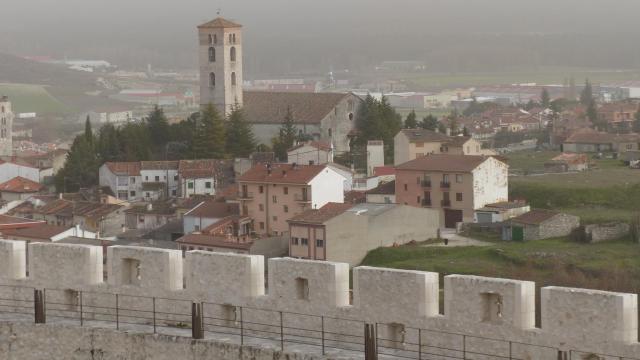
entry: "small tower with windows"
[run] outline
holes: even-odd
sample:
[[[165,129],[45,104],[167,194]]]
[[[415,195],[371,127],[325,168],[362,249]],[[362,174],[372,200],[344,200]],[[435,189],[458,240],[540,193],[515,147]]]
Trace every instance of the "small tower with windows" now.
[[[200,85],[201,108],[211,103],[223,114],[227,114],[232,110],[234,105],[243,106],[243,92],[242,88],[243,78],[242,49],[242,26],[226,19],[219,17],[198,27],[199,41]]]
[[[1,96],[0,99],[0,156],[9,156],[13,155],[12,130],[13,123],[14,119],[14,115],[12,111],[11,104],[7,96]]]

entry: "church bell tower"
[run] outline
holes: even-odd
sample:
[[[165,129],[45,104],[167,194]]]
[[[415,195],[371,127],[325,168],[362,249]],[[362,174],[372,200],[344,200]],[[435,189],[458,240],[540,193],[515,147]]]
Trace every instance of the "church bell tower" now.
[[[229,114],[235,105],[242,107],[243,103],[243,92],[242,88],[243,80],[242,47],[242,25],[233,22],[220,17],[198,26],[199,48],[200,88],[200,104],[202,108],[212,103],[224,115]]]

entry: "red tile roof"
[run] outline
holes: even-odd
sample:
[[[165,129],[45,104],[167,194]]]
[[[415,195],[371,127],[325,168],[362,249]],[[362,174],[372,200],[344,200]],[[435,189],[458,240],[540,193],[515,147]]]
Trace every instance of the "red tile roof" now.
[[[238,182],[273,183],[302,185],[307,184],[325,169],[326,165],[303,165],[283,164],[275,164],[271,165],[257,165],[253,167],[239,178]]]
[[[569,136],[565,141],[565,143],[571,143],[594,144],[612,144],[615,140],[615,135],[603,132],[600,132],[590,128],[584,128],[576,131]]]
[[[308,210],[302,213],[291,218],[288,222],[293,223],[301,223],[318,224],[322,224],[331,219],[343,213],[353,207],[355,205],[348,203],[329,203],[318,209],[314,209]]]
[[[484,156],[462,155],[436,154],[433,154],[421,157],[399,165],[395,168],[398,170],[436,171],[451,172],[470,172],[486,161],[489,157]]]
[[[380,166],[374,168],[374,175],[377,176],[384,176],[395,175],[396,171],[395,167],[391,166]]]
[[[338,104],[350,94],[341,93],[304,93],[282,92],[244,91],[243,108],[248,122],[253,123],[279,124],[283,122],[288,110],[289,108],[296,124],[318,124],[333,111]]]
[[[239,210],[239,204],[229,203],[219,201],[215,200],[211,200],[203,202],[190,211],[185,214],[185,216],[201,217],[210,218],[222,218],[233,215],[238,215],[240,211]]]
[[[39,226],[17,229],[7,229],[0,232],[5,238],[18,237],[41,240],[49,240],[53,237],[66,231],[70,228],[67,227],[57,226],[45,224]]]
[[[23,218],[4,215],[0,215],[0,230],[5,229],[15,229],[27,227],[38,226],[45,223],[44,221],[41,221]]]
[[[224,237],[200,234],[187,234],[175,241],[176,242],[187,246],[191,245],[196,246],[201,246],[221,248],[245,251],[249,251],[254,242],[235,242],[227,241]]]
[[[0,185],[0,191],[4,192],[17,193],[36,193],[40,191],[44,186],[37,182],[19,176],[1,184]]]
[[[221,17],[218,17],[218,18],[198,26],[198,28],[240,28],[243,26],[241,25]]]
[[[108,162],[104,164],[109,168],[109,170],[113,173],[117,175],[140,176],[141,164],[140,162]]]
[[[553,218],[555,216],[560,214],[559,212],[551,211],[550,210],[534,209],[527,213],[521,215],[517,217],[511,219],[512,222],[533,225],[538,225],[549,219]]]

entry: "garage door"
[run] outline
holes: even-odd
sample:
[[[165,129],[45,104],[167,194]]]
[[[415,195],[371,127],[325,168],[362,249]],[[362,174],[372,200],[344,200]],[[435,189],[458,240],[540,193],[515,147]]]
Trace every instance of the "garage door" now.
[[[524,241],[524,234],[523,227],[517,226],[512,226],[512,241]]]
[[[462,222],[463,218],[463,212],[464,211],[460,210],[444,209],[445,221],[445,227],[448,228],[456,228],[456,224],[459,222]]]

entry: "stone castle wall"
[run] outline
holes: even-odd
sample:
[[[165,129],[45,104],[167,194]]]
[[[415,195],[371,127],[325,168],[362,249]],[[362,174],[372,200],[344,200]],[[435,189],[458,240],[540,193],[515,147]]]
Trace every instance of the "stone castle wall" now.
[[[102,248],[92,246],[36,243],[28,245],[28,275],[25,242],[0,240],[0,284],[47,289],[47,295],[73,305],[75,291],[88,292],[83,302],[95,306],[106,305],[112,301],[112,294],[120,294],[120,304],[143,308],[148,305],[138,299],[127,300],[126,296],[158,297],[154,304],[159,312],[187,314],[192,301],[205,303],[205,313],[230,322],[237,318],[237,307],[245,307],[244,317],[276,322],[273,314],[287,312],[287,321],[302,329],[313,329],[322,315],[324,330],[361,335],[363,323],[378,323],[381,337],[451,349],[459,345],[461,336],[466,337],[465,350],[521,359],[557,359],[557,350],[611,355],[623,360],[639,358],[637,295],[556,287],[541,288],[541,309],[535,307],[535,286],[533,282],[455,275],[444,276],[444,314],[439,310],[440,288],[437,273],[362,267],[353,268],[353,298],[350,297],[348,264],[290,259],[269,259],[269,278],[265,281],[264,259],[260,256],[225,254],[197,251],[187,252],[184,259],[180,251],[115,246],[108,248],[106,271],[104,276]],[[18,290],[0,287],[0,297],[16,296]],[[541,328],[535,328],[536,311],[541,313]],[[185,304],[179,305],[161,299],[183,299]]]

